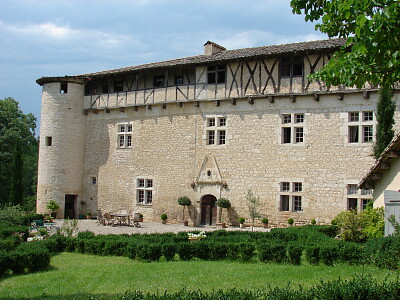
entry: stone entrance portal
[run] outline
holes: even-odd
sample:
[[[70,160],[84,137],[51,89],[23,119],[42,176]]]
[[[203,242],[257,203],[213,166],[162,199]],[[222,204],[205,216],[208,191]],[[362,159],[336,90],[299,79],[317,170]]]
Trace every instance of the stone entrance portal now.
[[[201,200],[201,225],[215,225],[216,223],[217,212],[217,208],[215,204],[216,200],[217,200],[215,196],[208,194],[209,195],[204,195]]]

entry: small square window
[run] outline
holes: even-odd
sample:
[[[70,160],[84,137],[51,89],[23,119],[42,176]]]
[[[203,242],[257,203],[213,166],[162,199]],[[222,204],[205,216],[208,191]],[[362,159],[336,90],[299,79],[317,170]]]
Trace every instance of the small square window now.
[[[127,125],[127,132],[132,132],[132,125],[128,124],[130,125]]]
[[[45,145],[48,146],[52,146],[52,137],[51,136],[47,136],[45,139]]]
[[[176,75],[175,78],[175,85],[180,85],[184,84],[183,75]]]
[[[156,75],[158,76],[154,76],[153,83],[153,87],[163,87],[164,85],[164,75]]]
[[[215,122],[215,118],[209,118],[208,121],[208,127],[214,127],[216,123]]]
[[[374,117],[373,119],[373,112],[371,111],[365,111],[367,112],[363,112],[363,121],[373,121]]]
[[[347,187],[347,194],[352,195],[354,195],[358,193],[358,188],[357,184],[348,184]]]
[[[221,118],[217,119],[219,120],[219,126],[222,127],[226,126],[226,118]]]
[[[97,178],[95,177],[91,177],[91,181],[92,185],[96,185],[97,183]]]
[[[295,114],[295,117],[296,123],[303,123],[304,121],[304,114]]]
[[[350,112],[349,115],[349,122],[358,122],[359,120],[359,112]]]
[[[290,183],[288,182],[281,182],[280,187],[281,185],[281,192],[289,192],[290,190]]]
[[[119,132],[121,133],[125,132],[125,125],[119,125]]]
[[[372,195],[372,189],[367,189],[363,188],[365,189],[361,189],[361,195]]]
[[[146,182],[146,188],[152,188],[153,186],[153,180],[151,179],[147,179]]]
[[[141,188],[145,187],[145,180],[143,179],[138,179],[137,184],[138,182],[138,187],[142,187]]]
[[[285,124],[291,123],[291,114],[284,114],[282,117],[282,123]]]
[[[293,185],[293,192],[302,192],[302,183],[300,182],[294,182]]]
[[[115,81],[114,88],[114,92],[119,92],[123,91],[123,81],[121,80],[117,81]]]

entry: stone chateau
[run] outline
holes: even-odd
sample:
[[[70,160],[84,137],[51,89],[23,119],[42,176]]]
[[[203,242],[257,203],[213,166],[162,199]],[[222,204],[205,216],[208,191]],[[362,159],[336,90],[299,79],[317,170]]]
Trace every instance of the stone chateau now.
[[[47,212],[46,205],[52,198],[61,205],[57,217],[76,217],[83,212],[100,210],[104,212],[130,211],[143,213],[145,220],[160,221],[160,214],[166,212],[171,221],[181,221],[182,208],[177,204],[177,197],[188,196],[192,202],[187,217],[190,223],[197,225],[214,225],[218,219],[215,201],[222,197],[230,200],[232,207],[223,213],[223,220],[236,224],[239,216],[250,220],[245,195],[249,189],[261,200],[260,214],[268,217],[272,226],[286,226],[288,218],[293,218],[296,224],[307,224],[313,218],[320,224],[329,223],[340,211],[352,208],[362,209],[372,197],[372,189],[358,189],[358,183],[373,165],[372,148],[375,137],[377,89],[370,86],[360,89],[339,87],[328,87],[322,82],[309,82],[306,77],[328,62],[335,50],[346,42],[342,38],[290,44],[231,50],[209,41],[204,46],[204,54],[195,56],[81,75],[39,78],[36,82],[43,87],[37,203],[38,212]],[[398,106],[399,100],[397,91],[394,98]]]

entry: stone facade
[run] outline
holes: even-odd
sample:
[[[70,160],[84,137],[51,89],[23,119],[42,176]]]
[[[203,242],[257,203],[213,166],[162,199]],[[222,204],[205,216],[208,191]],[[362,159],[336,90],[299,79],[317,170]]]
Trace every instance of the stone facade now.
[[[356,185],[373,163],[371,138],[367,134],[375,134],[377,91],[369,86],[362,90],[338,87],[328,88],[322,83],[308,82],[306,75],[323,66],[338,46],[334,41],[323,49],[310,47],[320,43],[305,43],[267,47],[228,51],[221,47],[215,52],[206,49],[206,54],[194,58],[190,64],[185,59],[78,76],[46,78],[37,81],[43,86],[43,95],[38,190],[38,212],[44,212],[47,201],[54,198],[61,206],[59,217],[66,216],[66,200],[76,216],[80,211],[79,201],[86,201],[83,210],[104,212],[128,210],[142,213],[147,220],[158,220],[161,213],[166,212],[171,220],[180,221],[182,209],[177,203],[177,198],[186,194],[192,201],[187,217],[194,224],[214,224],[217,219],[217,209],[212,205],[217,198],[224,197],[231,201],[232,207],[224,213],[223,219],[236,224],[238,217],[249,218],[245,195],[249,189],[261,199],[261,215],[269,217],[271,226],[287,226],[287,218],[293,218],[296,224],[307,224],[314,218],[321,224],[327,223],[349,205],[349,185]],[[42,140],[49,135],[54,143],[47,147]],[[67,82],[67,93],[60,93],[60,87]],[[256,58],[252,52],[261,52]]]

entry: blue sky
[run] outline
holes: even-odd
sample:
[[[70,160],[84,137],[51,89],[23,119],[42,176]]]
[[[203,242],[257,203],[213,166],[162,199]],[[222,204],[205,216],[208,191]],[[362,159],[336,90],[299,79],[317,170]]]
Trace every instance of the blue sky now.
[[[108,0],[2,0],[0,12],[0,99],[11,96],[18,101],[24,113],[33,113],[40,121],[41,88],[34,80],[43,76],[56,76],[73,75],[201,54],[203,53],[203,44],[209,39],[229,49],[234,49],[312,40],[327,38],[314,30],[314,24],[304,22],[304,16],[292,15],[289,0]]]

